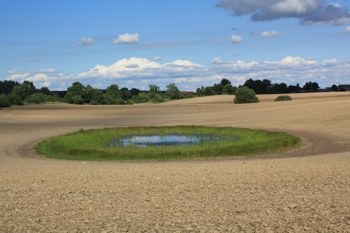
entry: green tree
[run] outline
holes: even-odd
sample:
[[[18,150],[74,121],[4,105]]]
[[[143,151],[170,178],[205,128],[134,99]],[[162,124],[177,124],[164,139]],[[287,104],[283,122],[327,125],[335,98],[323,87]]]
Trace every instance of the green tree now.
[[[123,87],[125,88],[121,88],[120,90],[122,98],[124,101],[128,101],[132,96],[132,93],[127,89],[129,88]]]
[[[213,90],[213,94],[216,95],[224,94],[223,93],[224,86],[221,84],[214,84],[214,86],[210,88]]]
[[[46,95],[51,95],[52,94],[48,87],[43,87],[39,89],[39,92]]]
[[[200,96],[204,96],[205,95],[204,91],[205,87],[204,86],[200,86],[202,87],[196,89],[196,95]]]
[[[172,83],[166,86],[167,89],[166,90],[166,95],[171,99],[180,99],[181,97],[181,93],[178,88],[175,84],[176,83]]]
[[[235,92],[237,88],[232,86],[231,84],[228,84],[224,86],[223,90],[223,94],[227,94],[231,95],[235,94]]]
[[[334,84],[331,86],[331,90],[334,91],[338,91],[338,86]]]
[[[304,90],[308,92],[317,92],[319,88],[319,86],[317,82],[313,82],[309,81],[308,83],[307,81],[303,87]]]
[[[157,85],[156,85],[151,84],[150,86],[149,84],[149,90],[148,94],[150,101],[150,102],[154,103],[158,103],[166,101],[165,100],[161,94],[160,89]]]
[[[141,91],[140,90],[136,88],[132,88],[130,91],[130,92],[132,95],[133,96],[137,96]]]
[[[22,84],[14,86],[14,87],[11,92],[11,93],[8,94],[8,97],[11,104],[18,105],[22,105],[24,100],[31,95],[35,93],[36,89],[33,83],[28,81],[24,81]]]
[[[42,93],[35,93],[25,99],[25,102],[30,103],[39,104],[49,102],[54,102],[55,100],[55,98],[53,96],[44,94]]]
[[[140,92],[137,96],[133,96],[132,101],[135,103],[145,103],[150,101],[150,97],[145,93],[144,92]]]
[[[295,85],[289,85],[287,89],[288,89],[287,92],[290,93],[299,93],[301,88],[300,87],[299,82],[298,84],[294,86]]]
[[[159,86],[152,84],[150,85],[149,86],[149,92],[151,93],[156,94],[161,91],[160,90]]]
[[[7,96],[9,100],[12,105],[21,105],[23,104],[22,100],[23,101],[21,97],[19,97],[21,96],[12,91],[11,93],[7,95]]]
[[[102,104],[106,104],[105,96],[101,90],[99,90],[95,89],[95,90],[92,97],[91,98],[89,103],[95,105]]]
[[[162,95],[158,94],[156,94],[152,99],[151,97],[151,102],[154,103],[161,103],[166,101],[166,100]]]
[[[1,94],[0,97],[0,108],[3,107],[10,107],[11,104],[9,99],[5,94]]]
[[[20,83],[10,80],[3,80],[5,81],[0,81],[0,94],[5,94],[7,95],[12,92],[13,88],[16,86],[20,86]]]
[[[85,88],[84,93],[84,99],[85,103],[91,103],[91,101],[94,95],[97,91],[98,90],[94,88],[90,85],[87,85]]]
[[[21,85],[18,85],[14,87],[11,93],[12,93],[17,96],[23,101],[26,97],[28,97],[33,94],[35,93],[36,89],[33,83],[28,81],[24,81]]]
[[[125,102],[123,101],[121,93],[119,89],[119,86],[115,84],[112,84],[106,89],[105,98],[107,104],[124,104]]]
[[[259,99],[258,99],[254,90],[249,88],[245,86],[242,86],[237,89],[235,93],[234,103],[238,104],[251,103],[255,103],[259,102]]]
[[[83,104],[85,101],[84,96],[85,98],[85,93],[86,87],[82,84],[79,82],[74,82],[71,86],[67,88],[67,92],[64,98],[66,102],[74,104]]]
[[[226,80],[225,78],[221,80],[220,84],[224,87],[227,85],[231,85],[231,83],[227,78]]]
[[[67,92],[72,93],[74,95],[78,95],[83,96],[86,88],[82,83],[78,82],[74,82],[71,86],[67,88]]]
[[[71,100],[72,100],[72,103],[75,104],[84,104],[85,102],[85,100],[81,97],[83,96],[78,95],[74,95]]]

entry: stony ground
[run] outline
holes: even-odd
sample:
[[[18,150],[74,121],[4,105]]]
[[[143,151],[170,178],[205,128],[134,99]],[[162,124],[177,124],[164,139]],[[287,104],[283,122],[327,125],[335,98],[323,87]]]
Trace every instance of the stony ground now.
[[[272,101],[275,96],[264,96],[259,104],[233,105],[231,96],[208,97],[174,102],[158,105],[120,106],[80,106],[58,105],[24,106],[0,110],[0,232],[350,232],[350,93],[326,94],[301,94],[293,96],[295,101],[276,103]],[[60,161],[36,157],[32,147],[41,139],[81,129],[119,126],[152,125],[179,125],[208,125],[245,127],[286,131],[303,137],[305,146],[297,150],[281,154],[263,155],[251,159],[231,158],[210,160],[159,162],[88,162]]]

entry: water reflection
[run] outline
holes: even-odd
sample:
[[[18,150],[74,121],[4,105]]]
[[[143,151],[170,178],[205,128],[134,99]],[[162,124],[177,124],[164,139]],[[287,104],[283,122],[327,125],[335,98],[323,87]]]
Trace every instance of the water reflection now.
[[[127,136],[119,138],[113,138],[110,144],[112,146],[134,146],[138,147],[155,146],[159,147],[164,146],[184,146],[198,143],[219,141],[220,137],[216,135],[178,135],[173,134],[169,135],[143,135]]]

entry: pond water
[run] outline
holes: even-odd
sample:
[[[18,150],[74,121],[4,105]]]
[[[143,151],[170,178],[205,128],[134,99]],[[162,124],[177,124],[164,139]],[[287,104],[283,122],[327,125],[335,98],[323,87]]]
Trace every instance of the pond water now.
[[[185,146],[198,143],[219,141],[221,138],[216,135],[179,135],[172,134],[168,135],[143,135],[127,136],[119,138],[113,138],[109,146],[125,146],[123,147],[131,146],[142,147],[151,146],[155,146],[159,147],[164,146]]]

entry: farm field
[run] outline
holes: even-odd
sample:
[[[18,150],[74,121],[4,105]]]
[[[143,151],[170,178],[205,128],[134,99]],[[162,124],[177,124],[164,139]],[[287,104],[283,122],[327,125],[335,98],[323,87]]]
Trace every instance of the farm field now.
[[[292,94],[293,101],[273,102],[277,95],[259,96],[261,102],[257,104],[234,105],[232,96],[225,95],[181,100],[156,105],[148,104],[128,106],[81,106],[62,104],[30,105],[0,109],[0,232],[231,232],[350,232],[350,92],[332,93]],[[268,154],[250,158],[233,158],[148,162],[103,162],[54,160],[36,156],[33,149],[36,144],[46,138],[83,129],[125,126],[170,126],[174,125],[231,126],[287,132],[302,137],[305,145],[299,149],[280,154]]]

